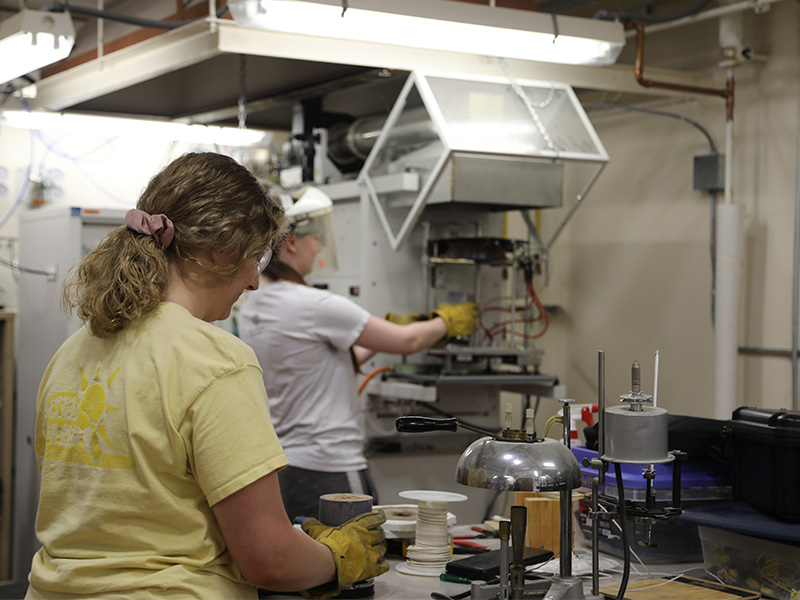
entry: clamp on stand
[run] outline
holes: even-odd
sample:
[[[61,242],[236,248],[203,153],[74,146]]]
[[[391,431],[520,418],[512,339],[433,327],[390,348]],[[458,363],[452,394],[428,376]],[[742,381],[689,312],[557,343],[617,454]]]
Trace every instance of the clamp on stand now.
[[[500,521],[501,560],[499,584],[491,584],[481,581],[473,581],[471,585],[471,600],[523,600],[523,598],[540,598],[544,600],[585,600],[581,578],[561,575],[535,581],[525,581],[525,566],[523,560],[525,535],[527,524],[527,509],[522,506],[512,506],[511,511],[510,531],[511,529],[512,560],[510,566],[508,559],[508,539],[509,521]],[[568,503],[566,511],[570,510]],[[571,489],[567,493],[571,496]]]

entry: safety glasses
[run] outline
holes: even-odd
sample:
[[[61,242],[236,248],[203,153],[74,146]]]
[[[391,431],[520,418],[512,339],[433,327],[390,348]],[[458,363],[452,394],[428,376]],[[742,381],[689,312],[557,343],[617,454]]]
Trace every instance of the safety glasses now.
[[[268,248],[257,262],[257,270],[259,274],[263,272],[269,264],[273,254],[272,248]]]

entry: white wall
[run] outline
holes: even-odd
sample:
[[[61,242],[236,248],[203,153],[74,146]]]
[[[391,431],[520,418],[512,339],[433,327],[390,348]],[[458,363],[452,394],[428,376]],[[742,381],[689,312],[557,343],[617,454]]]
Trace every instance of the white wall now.
[[[616,110],[593,113],[592,121],[612,159],[554,246],[551,255],[552,278],[548,287],[539,291],[544,302],[562,307],[541,344],[546,350],[544,371],[558,373],[570,396],[583,403],[597,399],[597,350],[606,351],[606,399],[611,404],[630,389],[630,367],[633,360],[641,362],[644,391],[653,392],[653,353],[660,351],[659,404],[674,413],[712,418],[714,391],[714,336],[710,316],[711,263],[709,247],[710,195],[693,190],[693,156],[709,154],[709,144],[697,129],[678,120]],[[732,200],[745,206],[745,239],[739,345],[788,349],[791,345],[792,260],[798,149],[798,112],[800,108],[800,64],[798,52],[800,9],[795,1],[778,3],[751,28],[757,52],[768,53],[767,61],[749,63],[736,70]],[[789,358],[738,356],[738,404],[791,409],[791,363]],[[662,101],[649,106],[695,120],[709,130],[721,153],[725,147],[725,113],[723,100],[712,97],[688,97],[684,100]],[[549,239],[566,210],[542,211],[543,239]],[[524,235],[525,229],[518,217],[509,217],[510,235]]]
[[[31,133],[23,130],[0,126],[0,166],[8,171],[8,180],[0,182],[9,190],[6,196],[0,199],[0,223],[5,223],[0,229],[0,259],[17,263],[18,216],[26,211],[38,209],[30,205],[31,184],[27,183],[27,178],[37,179],[57,171],[60,179],[61,199],[51,202],[84,207],[132,208],[151,177],[174,158],[191,151],[216,151],[237,156],[238,149],[232,148],[133,138],[113,138],[92,132],[57,134],[42,132]],[[0,264],[0,305],[17,308],[17,286],[15,272]],[[28,268],[41,269],[43,265],[20,265]]]
[[[58,135],[36,134],[8,127],[0,127],[0,165],[8,171],[7,194],[0,202],[0,222],[7,221],[0,231],[0,258],[17,262],[17,244],[6,239],[18,237],[18,215],[28,210],[36,210],[28,205],[30,186],[25,182],[29,172],[32,178],[55,171],[61,172],[62,202],[73,206],[133,207],[139,194],[151,176],[174,155],[187,150],[165,142],[111,139],[101,135],[81,134]],[[2,265],[0,269],[0,304],[10,307],[17,307],[17,286],[13,271]],[[28,268],[41,269],[43,265],[21,265]]]

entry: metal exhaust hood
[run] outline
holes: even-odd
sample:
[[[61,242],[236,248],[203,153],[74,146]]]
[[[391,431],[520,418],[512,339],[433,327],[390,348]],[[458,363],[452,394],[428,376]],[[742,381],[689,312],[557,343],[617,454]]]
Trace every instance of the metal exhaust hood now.
[[[375,141],[358,177],[358,182],[366,188],[394,250],[402,245],[424,210],[453,207],[489,211],[557,207],[562,205],[565,168],[569,163],[593,163],[597,165],[592,181],[608,161],[609,157],[570,86],[562,83],[496,78],[435,75],[414,71],[410,75]]]

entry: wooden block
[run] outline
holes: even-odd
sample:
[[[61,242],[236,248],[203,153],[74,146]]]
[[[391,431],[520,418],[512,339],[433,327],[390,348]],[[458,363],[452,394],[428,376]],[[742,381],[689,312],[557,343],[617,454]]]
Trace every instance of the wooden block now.
[[[625,600],[756,600],[760,598],[760,593],[722,584],[712,581],[702,580],[686,576],[682,576],[676,579],[667,579],[661,578],[637,581],[629,583],[624,596]],[[616,598],[620,586],[601,588],[599,592],[608,598]]]
[[[515,492],[514,505],[525,506],[527,510],[527,519],[525,541],[527,547],[546,549],[553,552],[556,557],[560,552],[560,498],[556,495],[550,494],[546,497],[536,492]],[[574,546],[574,533],[575,527],[573,527],[572,541]]]
[[[559,501],[541,497],[525,498],[525,505],[527,509],[527,526],[525,542],[526,547],[541,548],[552,551],[557,557],[560,550],[560,518]]]
[[[529,498],[540,497],[540,494],[536,492],[514,492],[514,498],[513,505],[518,506],[525,506],[525,499]]]
[[[499,533],[499,526],[500,522],[496,520],[485,520],[482,525],[484,529],[495,533]]]

